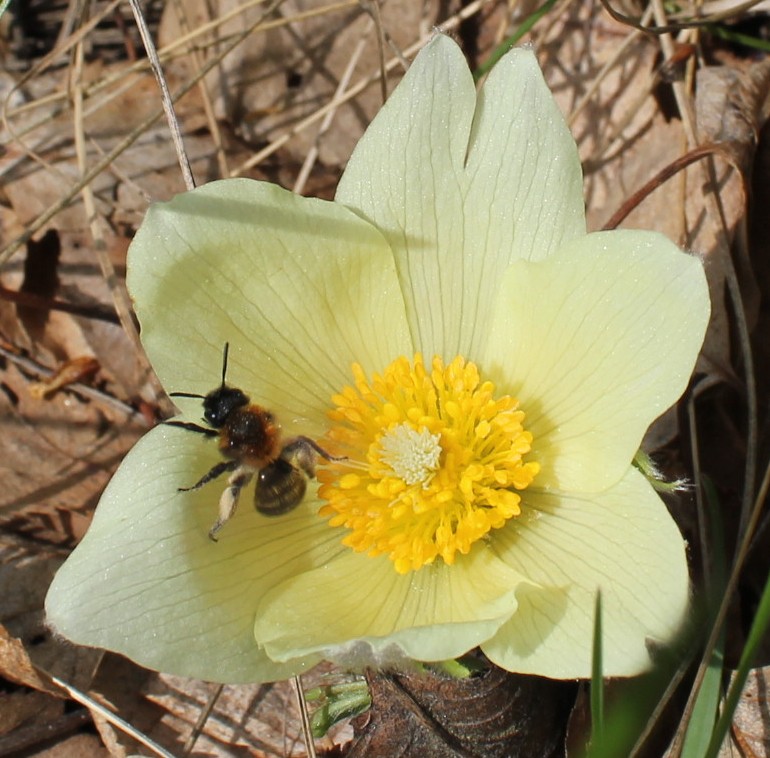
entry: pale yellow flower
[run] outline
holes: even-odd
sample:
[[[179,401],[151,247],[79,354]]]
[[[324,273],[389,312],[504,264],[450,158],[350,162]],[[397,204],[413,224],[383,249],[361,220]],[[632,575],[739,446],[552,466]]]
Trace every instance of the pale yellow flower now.
[[[657,233],[628,231],[586,234],[578,153],[530,51],[514,49],[497,64],[478,96],[462,54],[452,40],[438,35],[422,52],[358,144],[332,203],[299,197],[272,185],[246,180],[219,181],[151,208],[130,250],[129,281],[148,354],[166,390],[204,394],[218,386],[223,345],[231,344],[227,379],[279,418],[285,436],[306,435],[348,459],[325,465],[300,505],[284,516],[266,517],[252,509],[250,491],[215,543],[207,538],[224,482],[181,493],[221,459],[213,441],[166,424],[153,429],[127,456],[103,496],[89,532],[57,576],[47,598],[48,617],[55,629],[76,642],[114,649],[152,668],[222,682],[281,679],[325,658],[360,663],[451,659],[478,645],[494,663],[513,671],[568,678],[589,676],[595,595],[602,589],[605,674],[630,676],[649,666],[651,645],[671,638],[689,602],[684,540],[657,494],[630,463],[649,424],[682,394],[692,370],[710,313],[702,264]],[[179,399],[185,421],[200,420],[200,400]]]

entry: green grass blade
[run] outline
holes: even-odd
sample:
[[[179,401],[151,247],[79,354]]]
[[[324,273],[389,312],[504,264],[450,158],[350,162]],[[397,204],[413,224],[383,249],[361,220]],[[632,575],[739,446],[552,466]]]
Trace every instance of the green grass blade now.
[[[479,66],[473,74],[475,82],[477,81],[490,71],[500,58],[514,45],[547,13],[551,10],[556,3],[556,0],[546,0],[546,2],[526,17],[516,31],[507,38],[496,47],[484,63]]]
[[[597,748],[603,744],[604,738],[604,685],[603,681],[602,622],[602,604],[601,591],[599,590],[596,595],[594,621],[592,655],[592,671],[590,691],[590,701],[592,728],[591,733],[591,744]]]
[[[717,716],[717,712],[722,690],[722,678],[723,664],[722,647],[725,636],[722,636],[718,647],[712,655],[689,722],[681,753],[681,758],[702,758],[708,748],[714,729]]]
[[[716,758],[722,743],[730,727],[733,716],[758,649],[770,625],[770,576],[767,577],[757,612],[751,626],[741,657],[739,665],[732,682],[719,719],[713,733],[706,753],[703,758]]]
[[[708,747],[717,720],[718,708],[722,692],[723,655],[725,635],[723,630],[711,656],[703,681],[690,717],[681,751],[680,758],[702,758]],[[708,613],[710,626],[715,622],[720,600],[724,593],[727,579],[726,556],[724,541],[724,526],[722,521],[720,504],[713,483],[707,478],[703,478],[703,487],[706,507],[704,517],[708,519],[708,529],[710,549],[710,580],[707,584],[709,595],[709,608]]]
[[[770,41],[738,32],[721,25],[707,25],[706,28],[711,34],[727,41],[753,49],[760,50],[764,52],[770,52]]]

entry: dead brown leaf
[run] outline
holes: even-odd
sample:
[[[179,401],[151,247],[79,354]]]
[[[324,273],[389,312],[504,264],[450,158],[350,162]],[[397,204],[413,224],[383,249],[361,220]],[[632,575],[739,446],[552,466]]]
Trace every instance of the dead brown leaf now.
[[[751,670],[735,711],[731,732],[719,752],[719,758],[762,758],[770,754],[770,667]]]
[[[51,700],[44,695],[38,692],[23,690],[18,690],[10,693],[4,692],[0,693],[0,735],[4,735],[41,713],[48,718],[53,718],[58,715],[58,711],[52,713],[48,712]],[[0,650],[0,666],[4,666],[4,650]]]
[[[72,733],[90,722],[89,714],[82,710],[66,712],[64,701],[46,694],[19,689],[9,692],[0,693],[0,756],[60,756],[68,758],[74,755],[73,750],[76,746],[89,751],[76,755],[103,756],[103,751],[94,735],[82,734],[69,737]]]
[[[43,400],[48,396],[71,384],[86,381],[93,377],[99,369],[99,364],[94,358],[81,356],[66,362],[57,367],[52,376],[41,382],[33,382],[28,389],[32,397],[37,400]]]
[[[201,714],[211,701],[213,707],[195,744],[195,755],[214,757],[219,755],[269,757],[301,758],[306,752],[300,729],[300,720],[294,686],[291,682],[280,682],[261,685],[237,686],[225,686],[218,695],[216,685],[165,675],[146,681],[145,696],[166,711],[162,721],[165,728],[187,739],[193,732]],[[349,726],[342,724],[335,727],[322,739],[315,741],[319,753],[347,743],[353,736]],[[305,690],[316,686],[330,676],[334,668],[328,664],[322,664],[304,675],[301,682]]]
[[[38,691],[61,696],[61,691],[50,683],[46,677],[40,674],[31,661],[21,640],[10,635],[6,628],[0,623],[0,675],[6,679],[26,686]]]
[[[89,734],[78,734],[62,740],[55,745],[31,754],[31,758],[85,758],[107,758],[111,754],[101,744],[97,736]]]
[[[358,718],[357,737],[347,755],[351,758],[379,755],[428,758],[454,758],[525,756],[532,758],[549,758],[563,754],[567,715],[573,703],[575,692],[572,684],[531,677],[513,675],[495,668],[482,674],[464,679],[455,679],[434,674],[401,674],[371,673],[367,676],[372,697],[372,709]]]
[[[137,423],[114,426],[114,410],[69,393],[62,393],[46,400],[35,399],[30,393],[28,377],[10,366],[3,375],[3,384],[8,390],[0,396],[0,410],[6,427],[15,431],[0,438],[0,449],[5,466],[3,495],[0,499],[0,521],[6,530],[59,545],[72,544],[81,536],[87,524],[88,515],[114,468],[145,427]]]

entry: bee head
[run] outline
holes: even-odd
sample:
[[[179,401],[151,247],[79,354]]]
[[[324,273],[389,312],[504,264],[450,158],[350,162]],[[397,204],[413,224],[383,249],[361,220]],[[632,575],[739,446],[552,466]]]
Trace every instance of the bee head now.
[[[203,402],[204,418],[213,428],[220,428],[226,423],[227,419],[233,411],[248,404],[249,399],[244,392],[236,388],[223,385],[205,395]]]

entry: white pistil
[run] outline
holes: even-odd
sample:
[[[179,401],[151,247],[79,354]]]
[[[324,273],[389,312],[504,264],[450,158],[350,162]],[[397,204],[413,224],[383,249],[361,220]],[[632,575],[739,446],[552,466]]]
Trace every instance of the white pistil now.
[[[392,469],[395,475],[409,485],[421,483],[427,486],[433,474],[439,467],[439,461],[442,450],[440,443],[440,434],[432,434],[424,427],[417,431],[406,423],[401,423],[385,433],[380,440],[380,460]]]

